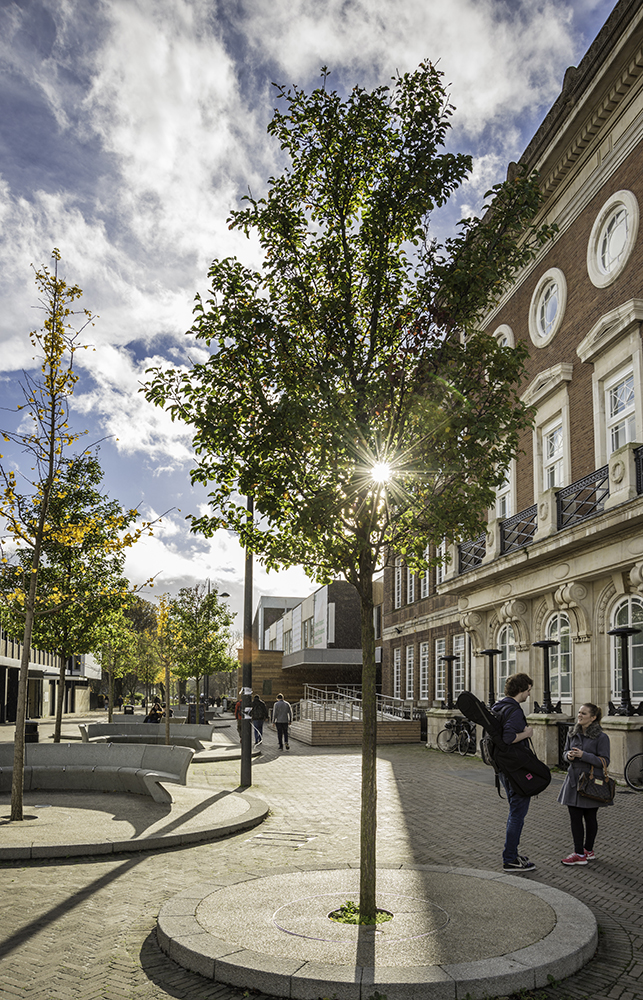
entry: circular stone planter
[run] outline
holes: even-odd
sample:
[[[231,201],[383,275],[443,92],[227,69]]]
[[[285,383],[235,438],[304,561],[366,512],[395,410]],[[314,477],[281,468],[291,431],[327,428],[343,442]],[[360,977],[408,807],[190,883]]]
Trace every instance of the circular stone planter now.
[[[523,877],[483,871],[435,866],[404,866],[378,869],[377,905],[394,913],[394,919],[375,927],[336,923],[328,919],[328,913],[359,894],[359,870],[349,867],[328,870],[291,868],[255,875],[223,876],[179,893],[164,905],[158,917],[157,936],[161,949],[180,965],[216,981],[277,996],[305,1000],[334,995],[340,1000],[365,1000],[377,990],[391,1000],[408,1000],[415,990],[438,1000],[496,996],[547,985],[549,975],[559,980],[576,972],[593,956],[597,942],[596,920],[590,910],[572,896]]]

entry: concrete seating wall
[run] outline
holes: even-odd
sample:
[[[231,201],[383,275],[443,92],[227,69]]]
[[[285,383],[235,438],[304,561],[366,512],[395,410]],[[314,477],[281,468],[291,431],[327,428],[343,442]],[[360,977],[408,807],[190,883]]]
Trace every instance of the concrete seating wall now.
[[[113,724],[126,725],[138,725],[142,724],[146,714],[139,713],[135,714],[113,713],[112,718]],[[184,724],[186,720],[186,716],[177,716],[174,715],[170,717],[170,724]],[[160,724],[165,724],[164,721]]]
[[[157,724],[153,723],[127,723],[123,724],[119,722],[109,723],[93,723],[79,724],[82,740],[91,740],[96,737],[111,736],[118,734],[129,735],[139,735],[145,737],[165,736],[165,727],[164,723]],[[213,725],[190,725],[183,723],[180,730],[180,738],[190,738],[206,742],[212,742]]]
[[[151,796],[155,801],[165,803],[173,801],[171,795],[161,784],[167,782],[185,785],[188,768],[194,754],[194,749],[180,746],[161,746],[122,744],[81,743],[70,744],[25,744],[24,787],[25,791],[39,789],[66,789],[84,791],[102,791],[129,792]],[[14,750],[14,743],[0,743],[0,792],[11,791]]]

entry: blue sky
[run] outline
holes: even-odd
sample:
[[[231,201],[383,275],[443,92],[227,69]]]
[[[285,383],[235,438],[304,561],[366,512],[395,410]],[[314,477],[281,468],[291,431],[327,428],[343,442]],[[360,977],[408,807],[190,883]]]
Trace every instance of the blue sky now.
[[[281,166],[280,151],[265,133],[275,103],[270,81],[316,86],[321,65],[329,65],[336,89],[377,85],[429,58],[443,69],[455,109],[450,146],[474,154],[474,170],[437,227],[479,208],[484,191],[505,176],[507,162],[518,158],[559,91],[566,67],[577,64],[616,3],[609,0],[220,0],[0,0],[0,391],[3,406],[12,406],[19,370],[30,365],[28,331],[38,324],[31,264],[47,263],[54,245],[62,250],[62,273],[84,289],[84,305],[99,315],[73,404],[73,427],[89,430],[88,441],[104,439],[100,454],[110,495],[149,514],[175,508],[151,539],[131,550],[126,568],[134,581],[157,575],[157,593],[209,578],[230,594],[233,611],[241,609],[243,558],[235,539],[222,532],[210,541],[189,534],[183,515],[198,511],[206,497],[189,486],[190,433],[144,400],[139,390],[146,368],[159,363],[185,364],[199,352],[186,338],[195,292],[205,291],[208,266],[214,257],[234,254],[256,263],[256,247],[226,227],[227,215],[250,185],[256,195]],[[298,569],[267,575],[258,567],[254,594],[307,594],[313,587]]]

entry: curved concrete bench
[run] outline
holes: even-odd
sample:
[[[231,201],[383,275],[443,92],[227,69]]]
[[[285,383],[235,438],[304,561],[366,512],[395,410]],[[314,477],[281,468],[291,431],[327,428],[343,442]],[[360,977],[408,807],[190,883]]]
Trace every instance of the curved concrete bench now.
[[[129,792],[151,796],[157,802],[172,802],[172,796],[160,783],[186,784],[187,771],[195,751],[189,747],[122,744],[81,743],[70,744],[25,744],[24,789],[68,789],[86,791],[102,791]],[[11,791],[14,750],[14,743],[0,743],[0,791]]]
[[[91,741],[98,737],[132,736],[140,736],[146,739],[162,736],[165,743],[165,723],[115,723],[91,722],[89,723],[78,723],[83,741]],[[193,745],[185,740],[199,741],[204,744],[212,741],[213,725],[194,725],[182,724],[175,734],[171,731],[170,738],[172,742],[178,741],[180,745]]]
[[[128,725],[138,725],[143,724],[143,720],[146,714],[140,712],[136,715],[113,712],[112,719],[113,724]],[[185,716],[178,716],[174,715],[170,717],[170,724],[184,724],[186,720]]]
[[[123,728],[106,735],[89,735],[87,724],[78,724],[80,729],[82,742],[87,743],[142,744],[162,746],[166,745],[165,728],[154,725],[146,725],[140,727],[145,733],[130,732],[133,727]],[[179,735],[172,732],[169,738],[169,745],[189,747],[196,752],[200,752],[211,745],[194,737]]]

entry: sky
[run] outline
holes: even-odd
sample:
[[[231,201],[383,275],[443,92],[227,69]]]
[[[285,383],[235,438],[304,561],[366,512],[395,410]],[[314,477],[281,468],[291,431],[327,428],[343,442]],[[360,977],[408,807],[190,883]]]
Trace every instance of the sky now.
[[[80,377],[72,403],[72,428],[89,432],[83,443],[99,442],[106,491],[126,507],[138,506],[147,519],[170,510],[152,536],[129,550],[125,571],[135,584],[153,576],[157,582],[148,597],[210,579],[238,614],[234,627],[242,629],[243,555],[235,536],[222,531],[209,540],[190,533],[186,515],[204,510],[206,494],[190,487],[191,432],[146,401],[140,391],[146,369],[159,364],[186,365],[207,356],[188,336],[195,293],[207,291],[207,270],[213,258],[236,255],[247,264],[258,264],[256,246],[228,228],[226,218],[250,187],[256,197],[265,190],[267,178],[283,169],[282,153],[266,131],[275,103],[273,82],[314,88],[323,64],[331,68],[330,84],[343,93],[356,84],[371,89],[429,59],[441,67],[455,109],[448,147],[473,154],[474,170],[435,225],[438,233],[481,206],[485,190],[505,178],[508,161],[517,160],[559,92],[566,67],[577,64],[614,7],[614,0],[218,0],[0,0],[0,408],[0,426],[17,427],[18,382],[32,363],[28,334],[39,322],[32,265],[49,264],[53,246],[61,251],[60,274],[84,289],[82,304],[100,317],[85,339],[95,348],[80,359]],[[316,587],[297,567],[269,574],[256,565],[254,595],[307,595]],[[3,460],[21,468],[25,457],[5,451]]]

